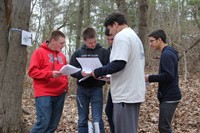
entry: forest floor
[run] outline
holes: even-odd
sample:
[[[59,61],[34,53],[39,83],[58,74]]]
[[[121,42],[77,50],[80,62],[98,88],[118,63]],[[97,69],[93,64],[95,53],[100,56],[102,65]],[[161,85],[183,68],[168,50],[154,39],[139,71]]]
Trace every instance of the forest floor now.
[[[174,117],[173,122],[174,133],[200,133],[200,80],[199,76],[192,76],[188,77],[186,83],[180,75],[180,86],[182,93],[182,99],[177,109]],[[156,82],[147,87],[146,94],[146,100],[141,106],[138,131],[140,133],[158,133],[157,127],[158,123],[158,106],[159,104],[156,97],[157,86]],[[76,96],[69,93],[66,98],[62,117],[58,128],[56,133],[77,133],[77,123],[78,119],[76,103]],[[27,79],[24,90],[23,97],[22,106],[24,110],[23,117],[23,121],[26,129],[29,131],[33,125],[36,117],[35,107],[34,103],[35,103],[33,95],[33,91],[31,81],[28,77]],[[103,112],[103,118],[106,130],[106,133],[109,133],[109,126],[104,111]]]

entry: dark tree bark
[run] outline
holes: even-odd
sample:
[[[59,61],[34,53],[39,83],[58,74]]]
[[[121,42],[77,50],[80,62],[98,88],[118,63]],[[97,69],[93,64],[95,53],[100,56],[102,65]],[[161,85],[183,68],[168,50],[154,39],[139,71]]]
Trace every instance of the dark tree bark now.
[[[86,11],[85,10],[86,14],[85,26],[87,27],[91,25],[91,21],[90,17],[92,16],[90,16],[91,10],[91,0],[87,0],[86,7],[85,9]]]
[[[80,0],[79,5],[79,10],[77,22],[76,33],[76,48],[77,50],[80,46],[81,34],[83,22],[81,21],[83,21],[84,9],[84,0]]]
[[[127,22],[130,27],[131,25],[131,21],[128,13],[128,9],[127,4],[125,0],[116,0],[116,3],[120,12],[124,13],[126,16]]]
[[[22,100],[23,85],[24,77],[26,69],[27,55],[27,51],[26,46],[21,45],[21,31],[11,30],[11,28],[15,28],[24,30],[28,30],[30,17],[30,8],[31,0],[10,0],[6,1],[4,0],[0,0],[0,19],[1,17],[0,23],[1,27],[0,32],[0,46],[1,50],[0,57],[0,110],[0,133],[13,133],[18,132],[23,133],[22,120],[22,110],[21,106]],[[11,13],[8,13],[8,7],[11,8]],[[5,25],[7,21],[7,26]]]
[[[138,0],[139,11],[138,16],[138,35],[140,38],[144,46],[144,49],[145,53],[148,53],[147,50],[149,46],[148,43],[148,31],[149,33],[148,24],[148,14],[149,4],[149,0]]]

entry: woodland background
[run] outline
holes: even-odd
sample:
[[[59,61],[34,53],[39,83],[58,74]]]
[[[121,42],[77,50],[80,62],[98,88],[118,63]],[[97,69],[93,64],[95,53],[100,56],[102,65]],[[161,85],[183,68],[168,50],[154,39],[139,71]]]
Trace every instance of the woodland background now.
[[[52,30],[58,29],[64,32],[67,37],[67,45],[63,51],[69,60],[73,52],[80,47],[82,41],[81,34],[82,30],[88,26],[96,27],[98,40],[104,47],[108,47],[104,34],[104,28],[103,23],[106,16],[113,11],[118,10],[126,14],[129,26],[134,29],[141,39],[145,48],[146,66],[145,73],[157,73],[160,54],[154,51],[149,47],[148,36],[149,32],[156,29],[162,29],[166,31],[168,38],[168,44],[178,50],[180,58],[179,64],[180,78],[180,85],[183,97],[175,115],[173,125],[176,133],[198,133],[200,130],[200,78],[200,51],[200,0],[0,0],[0,81],[0,133],[18,133],[29,132],[35,120],[35,109],[32,84],[32,80],[27,76],[26,72],[32,52],[39,47],[40,43],[47,39]],[[156,96],[157,84],[151,84],[151,86],[147,87],[146,100],[142,105],[140,115],[140,121],[138,129],[140,133],[154,133],[158,132],[157,128],[158,120],[158,103]],[[57,132],[62,133],[73,133],[77,132],[77,112],[75,99],[76,95],[76,86],[74,79],[70,78],[70,91],[66,99],[62,118]],[[33,47],[22,46],[20,41],[21,31],[13,31],[12,27],[29,31],[33,33]],[[109,85],[106,85],[104,89],[104,102],[106,99],[107,89]],[[107,118],[104,113],[104,120],[106,129],[108,130]]]

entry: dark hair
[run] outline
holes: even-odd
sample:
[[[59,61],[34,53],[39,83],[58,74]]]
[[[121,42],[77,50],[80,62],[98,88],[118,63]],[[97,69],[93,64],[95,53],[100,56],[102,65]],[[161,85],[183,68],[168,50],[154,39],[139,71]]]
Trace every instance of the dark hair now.
[[[156,30],[152,32],[149,34],[149,37],[152,37],[156,39],[156,40],[160,38],[165,44],[166,42],[166,35],[164,31],[162,30]]]
[[[65,34],[62,32],[58,30],[54,30],[53,32],[52,30],[49,40],[50,41],[53,39],[58,40],[60,36],[61,37],[65,38]]]
[[[104,25],[106,28],[109,24],[111,26],[116,22],[120,25],[127,24],[127,20],[126,19],[125,14],[124,14],[120,12],[114,12],[110,14],[105,18]]]
[[[105,32],[104,32],[106,36],[111,36],[110,32],[108,28],[105,28]]]
[[[91,27],[87,27],[83,32],[82,35],[84,40],[96,37],[96,33],[95,29]]]

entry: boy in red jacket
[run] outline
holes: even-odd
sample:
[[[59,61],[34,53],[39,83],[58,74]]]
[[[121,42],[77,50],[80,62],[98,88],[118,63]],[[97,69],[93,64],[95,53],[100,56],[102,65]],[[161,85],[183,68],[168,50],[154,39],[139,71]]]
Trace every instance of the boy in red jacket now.
[[[33,78],[34,92],[36,108],[37,117],[37,121],[34,125],[31,131],[31,133],[51,133],[55,131],[59,123],[62,113],[66,93],[68,90],[68,80],[67,76],[63,76],[59,71],[63,66],[67,64],[66,58],[65,56],[61,51],[62,49],[65,45],[65,35],[60,31],[57,30],[52,32],[49,41],[46,41],[39,46],[41,47],[37,49],[32,55],[29,68],[28,73],[31,78]]]

